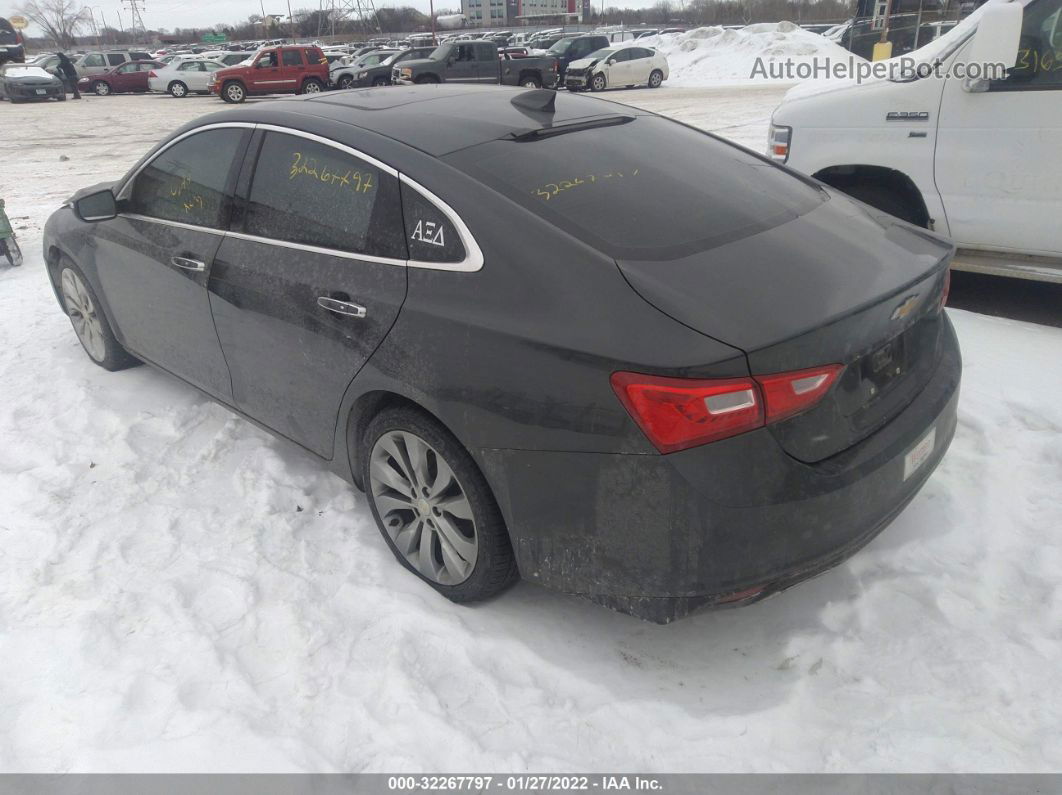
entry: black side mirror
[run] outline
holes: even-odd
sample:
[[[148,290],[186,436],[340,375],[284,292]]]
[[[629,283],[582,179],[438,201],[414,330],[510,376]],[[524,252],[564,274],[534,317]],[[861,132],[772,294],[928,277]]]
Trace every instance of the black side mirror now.
[[[91,222],[109,220],[117,216],[117,203],[113,193],[109,188],[85,196],[75,201],[74,206],[75,213],[82,221]]]

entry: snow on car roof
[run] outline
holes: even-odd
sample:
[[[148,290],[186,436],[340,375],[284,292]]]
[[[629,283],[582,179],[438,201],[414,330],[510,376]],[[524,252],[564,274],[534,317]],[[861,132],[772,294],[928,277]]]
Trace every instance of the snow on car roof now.
[[[54,76],[41,67],[37,66],[19,64],[21,65],[8,65],[2,68],[2,72],[5,76],[12,77],[25,77],[50,78]]]

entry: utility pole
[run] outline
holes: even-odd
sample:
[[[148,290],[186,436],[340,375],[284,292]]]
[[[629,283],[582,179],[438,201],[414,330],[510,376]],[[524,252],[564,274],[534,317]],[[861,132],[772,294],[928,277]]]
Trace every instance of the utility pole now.
[[[145,4],[145,0],[121,0],[122,5],[128,6],[131,19],[131,31],[135,43],[137,39],[138,30],[141,35],[146,36],[146,31],[142,17],[141,6]]]
[[[268,38],[268,25],[266,17],[264,10],[264,0],[260,0],[260,6],[262,17],[263,34],[262,37],[264,39]]]
[[[291,7],[290,0],[288,0],[287,5],[289,13],[289,19],[292,38],[292,44],[297,43],[297,40],[295,28],[295,23]]]

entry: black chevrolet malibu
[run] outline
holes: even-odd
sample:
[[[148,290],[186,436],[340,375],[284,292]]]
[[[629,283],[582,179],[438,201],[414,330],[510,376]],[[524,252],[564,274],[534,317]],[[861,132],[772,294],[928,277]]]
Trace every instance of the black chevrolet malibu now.
[[[914,496],[942,457],[954,433],[961,364],[956,338],[944,310],[952,245],[729,143],[653,114],[594,98],[496,87],[417,86],[345,92],[270,102],[203,117],[160,144],[118,182],[80,192],[48,221],[44,243],[51,282],[89,357],[110,371],[144,361],[164,369],[244,416],[309,450],[365,491],[383,537],[401,564],[455,602],[485,598],[521,577],[654,621],[667,622],[702,606],[753,602],[836,564],[872,539]]]

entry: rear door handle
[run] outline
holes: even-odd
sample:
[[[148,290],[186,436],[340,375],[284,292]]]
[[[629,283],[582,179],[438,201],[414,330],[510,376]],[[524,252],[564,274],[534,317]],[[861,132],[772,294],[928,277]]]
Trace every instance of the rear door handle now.
[[[206,266],[204,262],[184,257],[175,256],[171,258],[171,264],[179,268],[196,272],[205,272]]]
[[[342,315],[358,318],[362,318],[366,317],[367,312],[366,308],[351,302],[341,300],[327,296],[321,296],[316,300],[319,306],[331,312]]]

